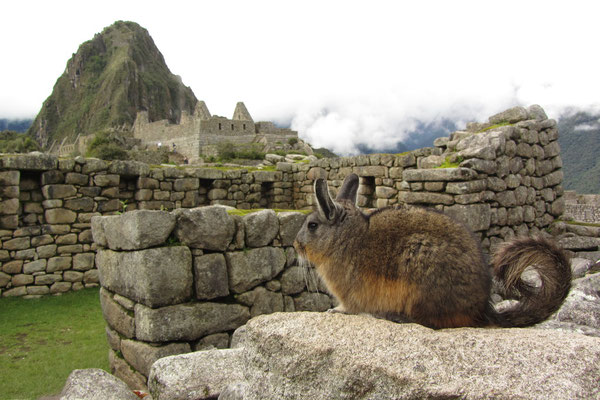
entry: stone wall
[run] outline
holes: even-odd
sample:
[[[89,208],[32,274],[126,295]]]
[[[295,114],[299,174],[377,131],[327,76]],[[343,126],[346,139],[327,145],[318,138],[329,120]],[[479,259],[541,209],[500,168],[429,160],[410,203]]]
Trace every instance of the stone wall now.
[[[41,154],[0,156],[0,295],[38,296],[97,284],[97,274],[93,262],[95,248],[90,231],[90,217],[140,210],[169,210],[221,204],[241,209],[260,208],[296,209],[309,208],[313,203],[313,182],[318,177],[326,178],[334,194],[348,174],[355,173],[361,177],[358,202],[362,208],[378,208],[402,202],[434,207],[450,214],[467,223],[479,236],[485,249],[516,235],[535,234],[548,229],[565,208],[561,165],[555,120],[547,119],[542,109],[534,105],[528,109],[518,107],[492,117],[488,123],[469,123],[467,129],[436,140],[435,146],[402,154],[377,154],[293,163],[280,161],[273,170],[232,169],[150,166],[142,163],[79,158],[63,159]],[[587,247],[586,252],[598,251]]]
[[[565,191],[565,206],[564,219],[568,219],[580,222],[589,223],[600,224],[600,195],[588,194],[578,194],[573,191]]]
[[[223,204],[240,208],[292,208],[292,184],[290,174],[279,171],[251,171],[247,169],[222,170],[211,168],[190,168],[160,167],[152,168],[144,163],[119,161],[107,162],[96,159],[63,159],[41,154],[5,155],[0,158],[0,295],[5,296],[36,296],[61,292],[96,285],[98,281],[94,260],[95,245],[91,238],[90,221],[92,216],[113,214],[137,210],[171,210],[177,208],[192,208],[204,205]]]
[[[316,177],[326,178],[335,192],[347,174],[355,173],[362,177],[358,200],[361,207],[382,207],[399,203],[417,204],[437,208],[463,221],[481,236],[484,248],[518,235],[535,234],[548,227],[564,210],[562,181],[563,177],[556,121],[547,118],[540,106],[533,106],[528,109],[517,107],[491,117],[487,123],[469,123],[465,131],[454,132],[449,137],[439,138],[434,142],[435,147],[422,149],[400,155],[378,154],[336,159],[325,159],[306,165],[278,166],[283,170],[291,170],[294,182],[294,205],[299,208],[313,204],[312,183]]]
[[[211,348],[227,348],[231,345],[233,331],[254,316],[281,311],[328,310],[333,302],[311,273],[298,266],[292,243],[305,218],[303,213],[262,210],[239,217],[237,209],[230,215],[224,206],[212,206],[189,210],[179,209],[172,212],[139,210],[121,215],[92,218],[92,230],[95,243],[99,246],[96,260],[100,273],[102,310],[107,323],[107,335],[111,350],[109,355],[112,372],[134,388],[144,388],[152,362],[164,356]]]

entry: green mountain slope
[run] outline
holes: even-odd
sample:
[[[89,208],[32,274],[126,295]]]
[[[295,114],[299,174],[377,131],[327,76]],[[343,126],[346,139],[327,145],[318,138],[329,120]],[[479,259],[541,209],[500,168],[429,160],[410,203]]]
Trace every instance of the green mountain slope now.
[[[559,138],[564,176],[563,184],[566,190],[574,190],[578,193],[593,193],[600,194],[600,115],[595,115],[585,112],[578,112],[571,115],[562,116],[558,121],[558,126],[560,134]]]
[[[109,128],[124,130],[130,129],[139,110],[148,110],[150,120],[168,119],[172,122],[177,122],[183,109],[192,112],[197,100],[191,89],[183,85],[180,78],[170,72],[162,55],[155,45],[147,30],[132,22],[119,21],[105,29],[91,40],[84,43],[67,63],[65,71],[58,79],[51,94],[46,100],[28,132],[43,146],[48,147],[54,140],[58,141],[65,137],[73,138],[79,133],[88,134]]]

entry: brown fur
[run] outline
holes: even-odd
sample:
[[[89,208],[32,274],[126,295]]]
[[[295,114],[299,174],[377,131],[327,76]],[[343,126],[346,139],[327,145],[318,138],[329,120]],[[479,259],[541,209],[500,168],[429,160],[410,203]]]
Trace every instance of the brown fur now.
[[[335,202],[330,198],[324,180],[319,180],[314,184],[319,209],[308,217],[296,239],[295,246],[301,256],[313,263],[328,288],[346,312],[353,313],[364,312],[394,320],[411,321],[434,328],[444,328],[464,326],[527,326],[545,319],[560,306],[570,287],[570,268],[563,252],[551,243],[542,239],[521,239],[504,245],[494,258],[494,274],[505,283],[506,292],[522,296],[518,308],[499,315],[490,305],[491,273],[484,260],[477,238],[463,225],[442,213],[423,208],[402,206],[382,209],[366,215],[354,205],[359,178],[352,174],[344,183]],[[542,291],[536,291],[524,284],[520,277],[528,265],[535,265],[543,281]]]

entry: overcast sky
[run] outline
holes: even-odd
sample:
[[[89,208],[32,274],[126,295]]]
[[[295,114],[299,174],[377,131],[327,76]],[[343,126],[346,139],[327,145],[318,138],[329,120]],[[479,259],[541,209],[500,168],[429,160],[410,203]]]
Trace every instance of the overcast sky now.
[[[148,30],[173,73],[181,76],[185,84],[191,87],[198,99],[206,101],[210,113],[231,117],[237,101],[244,101],[254,119],[288,123],[316,147],[325,146],[343,154],[353,152],[358,142],[381,148],[394,144],[413,128],[416,120],[435,122],[447,117],[460,124],[473,119],[480,120],[514,105],[541,104],[552,118],[568,107],[600,110],[600,54],[598,50],[600,5],[592,1],[459,1],[455,0],[431,1],[279,1],[157,1],[105,0],[98,2],[74,1],[19,1],[1,3],[0,117],[34,117],[79,45],[117,20],[135,21]]]

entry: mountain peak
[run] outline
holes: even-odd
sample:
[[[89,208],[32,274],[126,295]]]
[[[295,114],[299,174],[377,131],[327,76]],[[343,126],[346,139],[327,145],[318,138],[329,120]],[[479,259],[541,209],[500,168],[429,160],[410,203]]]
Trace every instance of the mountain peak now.
[[[52,93],[44,103],[29,131],[43,147],[66,137],[73,138],[78,134],[90,134],[107,129],[130,130],[138,111],[147,111],[150,121],[165,119],[178,123],[182,111],[193,112],[197,100],[191,89],[183,84],[180,77],[172,74],[147,30],[134,22],[126,21],[119,21],[105,28],[90,40],[81,44],[78,50],[67,63],[64,73],[58,78]]]

